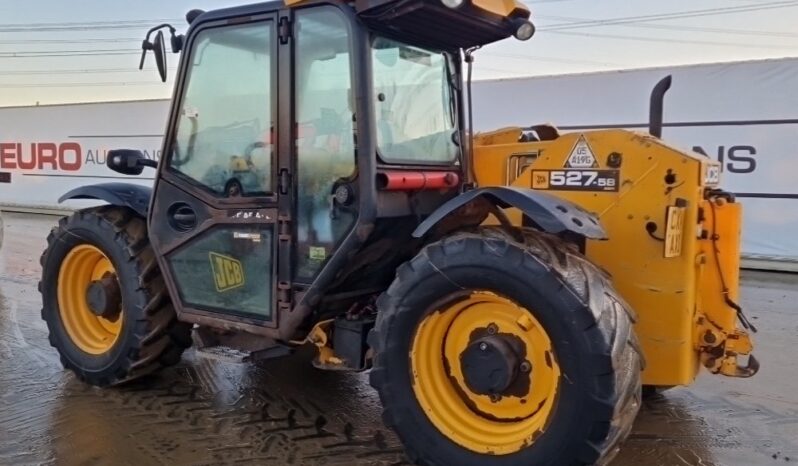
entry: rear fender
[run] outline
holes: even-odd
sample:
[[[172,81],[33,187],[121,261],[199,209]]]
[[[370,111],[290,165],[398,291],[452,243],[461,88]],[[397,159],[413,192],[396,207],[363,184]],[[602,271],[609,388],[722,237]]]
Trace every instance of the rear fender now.
[[[556,234],[571,232],[586,238],[598,240],[607,239],[607,235],[598,218],[570,201],[535,190],[515,187],[488,187],[471,190],[450,200],[441,206],[419,225],[413,233],[413,237],[419,238],[423,236],[442,220],[461,207],[475,200],[482,198],[503,209],[513,207],[518,209],[540,230],[549,233]]]
[[[146,219],[153,188],[126,183],[104,183],[93,185],[84,186],[71,190],[59,198],[58,202],[62,203],[67,200],[74,199],[94,199],[104,201],[111,205],[128,207]]]

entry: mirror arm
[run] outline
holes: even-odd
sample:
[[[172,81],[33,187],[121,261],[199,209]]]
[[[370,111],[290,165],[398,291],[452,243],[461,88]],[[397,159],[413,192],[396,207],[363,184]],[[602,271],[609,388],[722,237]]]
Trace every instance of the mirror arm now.
[[[163,28],[168,28],[171,34],[176,34],[176,28],[171,25],[167,23],[163,23],[159,25],[154,27],[149,30],[146,36],[146,40],[149,41],[152,34],[157,31]]]
[[[109,169],[122,174],[135,176],[140,175],[145,167],[157,168],[158,163],[154,160],[146,158],[142,152],[138,150],[128,149],[115,149],[108,152],[106,164]]]

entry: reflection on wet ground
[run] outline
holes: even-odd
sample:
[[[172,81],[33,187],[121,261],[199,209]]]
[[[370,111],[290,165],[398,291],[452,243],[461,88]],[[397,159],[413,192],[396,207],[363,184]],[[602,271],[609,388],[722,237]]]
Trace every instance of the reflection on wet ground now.
[[[126,465],[157,464],[182,465],[223,464],[370,465],[406,465],[398,440],[380,422],[379,403],[364,374],[347,374],[318,371],[309,366],[310,353],[304,351],[285,359],[262,362],[257,365],[240,365],[207,360],[188,352],[180,366],[125,388],[104,390],[87,387],[62,370],[56,353],[49,345],[45,326],[39,317],[40,298],[36,288],[39,273],[38,256],[54,217],[6,214],[6,237],[0,257],[0,464]],[[646,402],[631,436],[613,465],[738,465],[785,464],[798,461],[798,368],[790,346],[798,342],[798,277],[747,272],[742,299],[761,330],[756,342],[762,369],[755,379],[739,380],[702,376],[693,387],[674,389]]]

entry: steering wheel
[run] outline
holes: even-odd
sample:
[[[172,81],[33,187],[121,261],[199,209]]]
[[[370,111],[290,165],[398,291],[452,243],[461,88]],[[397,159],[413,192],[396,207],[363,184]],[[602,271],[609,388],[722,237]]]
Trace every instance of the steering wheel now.
[[[265,143],[261,141],[259,141],[251,144],[247,146],[244,152],[244,158],[247,160],[251,160],[254,151],[257,149],[266,147]]]

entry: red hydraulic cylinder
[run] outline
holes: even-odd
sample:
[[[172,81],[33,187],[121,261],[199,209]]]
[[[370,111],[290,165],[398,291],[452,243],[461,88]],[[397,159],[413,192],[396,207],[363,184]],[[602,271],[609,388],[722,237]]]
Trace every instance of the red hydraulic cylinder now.
[[[379,190],[394,191],[406,191],[429,190],[444,189],[456,187],[459,183],[460,179],[459,175],[455,172],[435,171],[388,171],[377,173],[377,186]]]

